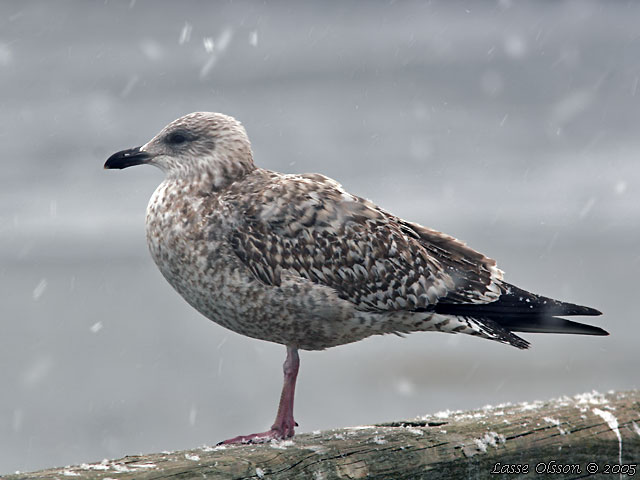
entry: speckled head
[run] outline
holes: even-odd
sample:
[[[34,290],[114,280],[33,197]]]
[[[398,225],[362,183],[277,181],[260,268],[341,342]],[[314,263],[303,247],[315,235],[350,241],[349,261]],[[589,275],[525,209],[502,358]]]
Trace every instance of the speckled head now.
[[[232,117],[220,113],[204,112],[195,112],[179,118],[166,126],[156,136],[143,146],[117,152],[108,159],[104,166],[107,169],[120,169],[135,165],[148,164],[156,166],[165,172],[168,178],[184,178],[182,179],[209,177],[215,186],[222,186],[244,175],[255,168],[252,157],[251,147],[244,127]]]

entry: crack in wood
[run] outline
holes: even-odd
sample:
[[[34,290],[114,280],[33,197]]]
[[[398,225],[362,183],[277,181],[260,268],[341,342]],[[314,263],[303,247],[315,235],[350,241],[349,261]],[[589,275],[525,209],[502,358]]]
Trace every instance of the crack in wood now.
[[[376,424],[373,426],[380,427],[390,427],[394,428],[401,427],[436,427],[446,425],[450,422],[442,421],[400,421],[398,422],[392,422]]]

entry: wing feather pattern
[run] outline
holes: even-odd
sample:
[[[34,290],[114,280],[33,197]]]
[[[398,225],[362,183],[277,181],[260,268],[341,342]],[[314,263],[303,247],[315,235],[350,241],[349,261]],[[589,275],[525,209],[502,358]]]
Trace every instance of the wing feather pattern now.
[[[318,174],[284,175],[262,170],[262,175],[270,176],[267,181],[256,181],[256,185],[269,185],[265,188],[257,188],[248,195],[246,188],[236,196],[232,188],[226,197],[241,214],[230,241],[236,253],[259,280],[269,285],[278,285],[284,270],[335,289],[340,297],[353,303],[359,310],[377,312],[402,311],[425,311],[444,298],[453,303],[484,303],[496,300],[501,292],[500,284],[501,274],[494,261],[476,252],[452,237],[413,223],[406,222],[388,213],[366,200],[345,192],[337,182]]]

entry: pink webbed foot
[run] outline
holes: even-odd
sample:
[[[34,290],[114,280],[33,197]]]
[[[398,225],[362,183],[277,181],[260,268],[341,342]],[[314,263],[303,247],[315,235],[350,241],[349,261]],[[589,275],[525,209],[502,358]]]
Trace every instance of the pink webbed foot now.
[[[247,444],[264,443],[273,440],[282,440],[290,438],[294,436],[294,427],[298,426],[293,417],[293,408],[295,387],[299,366],[299,356],[296,348],[292,347],[287,347],[287,357],[283,366],[284,374],[284,382],[277,415],[274,423],[269,431],[247,435],[238,436],[219,443],[218,445],[231,444]]]
[[[270,430],[265,432],[246,435],[242,435],[228,439],[217,444],[219,445],[240,444],[247,444],[266,443],[272,440],[285,440],[294,436],[294,427],[299,425],[293,421],[293,423],[288,423],[284,425],[277,427],[274,425]]]

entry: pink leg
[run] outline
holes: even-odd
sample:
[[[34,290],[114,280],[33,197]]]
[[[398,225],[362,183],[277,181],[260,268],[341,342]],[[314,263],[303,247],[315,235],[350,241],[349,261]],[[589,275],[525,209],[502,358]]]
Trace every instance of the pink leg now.
[[[297,348],[287,346],[287,356],[283,366],[284,374],[284,382],[277,414],[275,421],[270,430],[265,432],[235,437],[219,443],[219,444],[256,443],[268,442],[272,439],[284,439],[294,437],[294,428],[297,424],[293,417],[293,409],[295,388],[299,367],[299,358]]]

